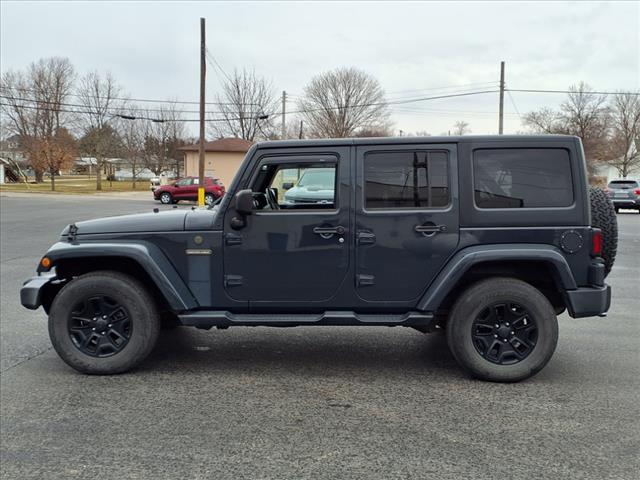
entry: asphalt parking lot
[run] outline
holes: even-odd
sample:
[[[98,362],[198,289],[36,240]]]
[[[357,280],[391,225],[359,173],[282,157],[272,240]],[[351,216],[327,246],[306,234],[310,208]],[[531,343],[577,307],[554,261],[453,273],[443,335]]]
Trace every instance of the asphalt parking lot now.
[[[0,387],[1,477],[8,479],[36,478],[167,479],[309,478],[568,479],[640,479],[640,248],[640,215],[631,212],[619,214],[620,236],[618,259],[609,280],[613,287],[613,305],[608,317],[574,320],[563,314],[560,320],[560,340],[553,360],[538,376],[518,384],[492,384],[468,379],[457,367],[441,334],[426,336],[408,328],[340,327],[278,329],[258,328],[200,331],[184,328],[164,333],[152,356],[134,373],[108,377],[83,376],[66,366],[50,347],[44,311],[29,312],[19,305],[18,290],[23,280],[32,275],[40,257],[69,221],[148,210],[156,206],[152,202],[89,197],[22,196],[0,198],[1,282],[0,317],[1,361]]]

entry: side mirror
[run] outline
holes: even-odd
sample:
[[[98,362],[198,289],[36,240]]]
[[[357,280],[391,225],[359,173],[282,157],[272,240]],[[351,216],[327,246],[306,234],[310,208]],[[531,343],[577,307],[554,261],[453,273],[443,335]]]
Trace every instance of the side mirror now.
[[[253,202],[253,193],[250,189],[246,189],[240,191],[236,193],[235,198],[235,208],[238,213],[242,215],[249,215],[252,213],[254,205]]]
[[[293,182],[284,182],[282,185],[283,190],[288,190],[292,188],[293,188],[294,184]]]

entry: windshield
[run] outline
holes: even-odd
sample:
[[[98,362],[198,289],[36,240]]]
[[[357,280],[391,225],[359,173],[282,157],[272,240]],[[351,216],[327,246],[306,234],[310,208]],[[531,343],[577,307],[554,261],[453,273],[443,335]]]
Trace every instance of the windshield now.
[[[330,169],[316,168],[318,169],[309,169],[304,172],[297,186],[307,187],[311,186],[323,189],[333,189],[335,172],[334,168]]]
[[[638,182],[634,181],[613,181],[609,183],[609,188],[618,189],[630,189],[638,187]]]

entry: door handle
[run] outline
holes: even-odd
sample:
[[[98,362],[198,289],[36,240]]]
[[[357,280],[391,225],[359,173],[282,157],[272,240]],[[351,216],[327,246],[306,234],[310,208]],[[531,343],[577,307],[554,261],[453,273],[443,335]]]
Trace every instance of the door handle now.
[[[342,226],[338,226],[334,227],[313,227],[313,233],[317,234],[326,239],[331,238],[334,234],[341,235],[345,233],[346,229]]]
[[[446,225],[435,225],[417,225],[414,227],[414,231],[428,237],[432,236],[438,233],[445,232],[447,228],[446,229]]]

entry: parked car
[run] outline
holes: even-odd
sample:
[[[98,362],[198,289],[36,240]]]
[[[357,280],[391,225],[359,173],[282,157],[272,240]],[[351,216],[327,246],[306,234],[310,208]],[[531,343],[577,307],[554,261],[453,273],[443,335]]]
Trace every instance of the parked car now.
[[[153,193],[161,184],[161,182],[160,178],[156,176],[149,179],[150,183],[150,189]]]
[[[629,179],[617,179],[608,183],[607,192],[613,203],[616,213],[621,209],[636,209],[640,214],[640,185],[637,180]]]
[[[282,185],[286,190],[284,197],[285,202],[294,204],[311,203],[332,203],[334,198],[335,173],[335,169],[321,168],[314,168],[310,169],[306,169],[296,184],[290,183]]]
[[[169,185],[160,185],[153,191],[154,199],[164,204],[176,203],[181,200],[188,200],[195,201],[198,197],[199,177],[186,177],[180,179]],[[205,202],[207,205],[211,204],[225,193],[225,187],[219,179],[205,177]]]
[[[580,138],[569,136],[502,136],[269,141],[252,146],[222,202],[204,209],[175,210],[83,221],[69,225],[40,261],[37,275],[23,284],[20,302],[30,310],[43,306],[49,317],[49,334],[57,354],[73,368],[92,375],[125,372],[140,363],[154,347],[162,322],[193,327],[363,325],[411,327],[423,333],[444,328],[450,351],[463,369],[482,380],[513,382],[537,374],[552,357],[558,340],[558,315],[566,310],[573,319],[606,314],[611,302],[611,290],[605,279],[615,260],[617,227],[613,206],[603,190],[589,188]],[[321,203],[280,202],[277,189],[300,171],[330,197]],[[165,193],[183,192],[186,182]]]

